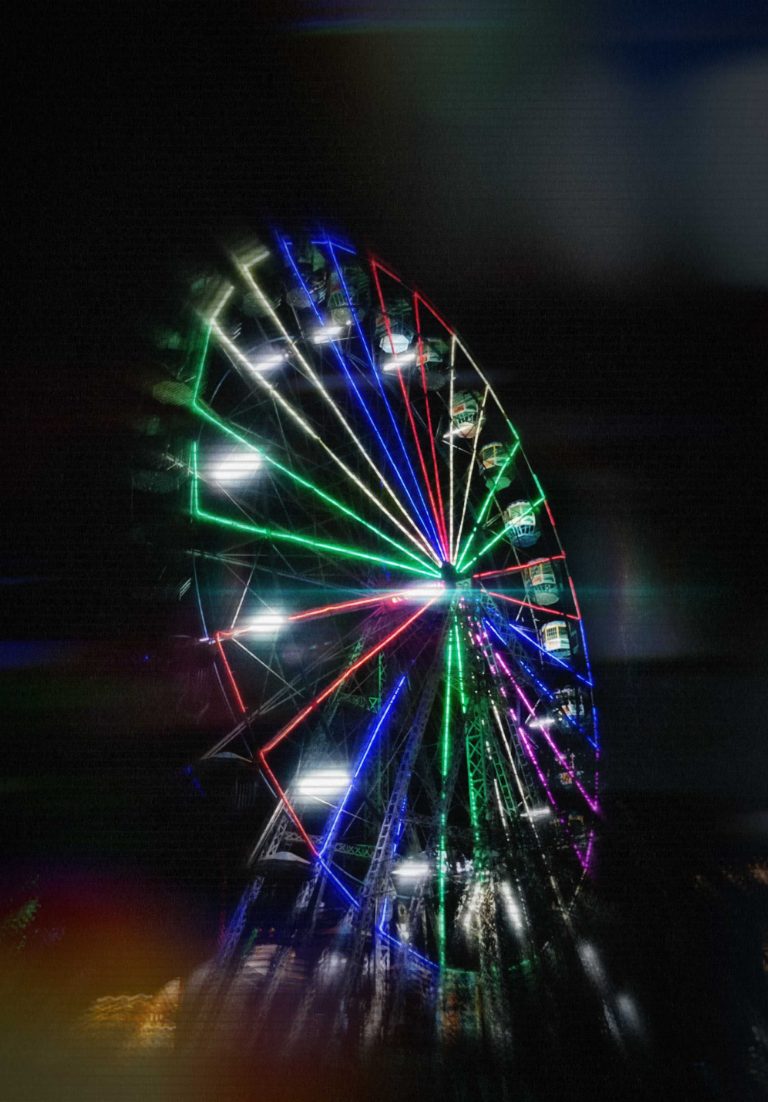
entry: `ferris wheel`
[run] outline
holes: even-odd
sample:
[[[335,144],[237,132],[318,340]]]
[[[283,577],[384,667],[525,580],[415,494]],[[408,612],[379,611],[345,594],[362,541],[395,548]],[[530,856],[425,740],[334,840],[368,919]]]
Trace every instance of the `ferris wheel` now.
[[[592,858],[597,818],[599,745],[590,666],[580,608],[549,502],[497,393],[457,333],[432,305],[379,260],[321,232],[241,244],[229,256],[226,274],[198,282],[192,410],[197,421],[189,459],[195,574],[202,635],[233,722],[206,756],[257,768],[275,802],[251,855],[251,883],[232,920],[226,948],[263,986],[300,975],[305,1018],[323,993],[349,1017],[351,1004],[382,1024],[381,991],[397,1001],[393,975],[415,977],[438,998],[443,1029],[462,1016],[462,990],[480,990],[486,1018],[503,1018],[504,975],[525,968],[569,910]]]

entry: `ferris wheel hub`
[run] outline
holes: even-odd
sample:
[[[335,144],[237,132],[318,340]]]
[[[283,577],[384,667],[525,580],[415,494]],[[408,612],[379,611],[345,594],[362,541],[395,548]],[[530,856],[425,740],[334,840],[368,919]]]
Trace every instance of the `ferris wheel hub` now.
[[[458,581],[458,575],[454,564],[447,562],[443,562],[440,567],[441,573],[445,587],[452,590],[456,588]]]

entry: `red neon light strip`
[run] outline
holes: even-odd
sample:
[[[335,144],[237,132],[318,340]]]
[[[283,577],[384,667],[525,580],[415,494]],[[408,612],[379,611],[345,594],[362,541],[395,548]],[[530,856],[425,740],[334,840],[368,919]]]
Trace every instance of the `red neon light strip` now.
[[[569,578],[568,578],[575,609],[578,614],[578,618],[581,619],[581,613],[580,608],[575,589],[572,579],[569,574]]]
[[[444,541],[439,518],[415,422],[406,386],[403,377],[402,370],[397,373],[418,455],[433,515],[441,542],[443,555],[447,560],[449,556]],[[393,355],[395,355],[391,326],[385,304],[377,269],[379,266],[376,261],[371,258],[370,262],[379,301]]]
[[[347,602],[309,609],[304,612],[295,614],[287,618],[287,622],[294,622],[344,611],[377,603],[381,603],[402,591],[393,591],[392,595],[388,593],[374,597],[354,600]],[[218,632],[216,638],[236,638],[241,635],[250,633],[253,629],[247,626],[235,630]]]
[[[495,577],[518,572],[543,563],[557,561],[566,559],[565,552],[554,556],[535,559],[524,564],[506,568],[501,570],[488,571],[474,574],[472,575],[473,579],[480,579],[488,577]]]
[[[423,606],[383,640],[371,648],[344,671],[313,700],[307,705],[263,747],[261,754],[267,754],[282,741],[353,673],[378,653],[392,641],[400,635],[434,603],[434,599]]]
[[[445,543],[440,520],[426,466],[408,393],[402,373],[398,371],[398,376],[401,389],[406,406],[409,421],[416,445],[422,471],[427,490],[432,511],[438,531],[445,560],[449,557]]]
[[[214,638],[222,660],[232,689],[241,713],[245,715],[246,709],[229,663],[226,657],[221,640],[221,633],[217,633]]]
[[[491,595],[498,598],[518,606],[540,611],[554,615],[569,618],[573,620],[580,620],[579,616],[561,611],[550,607],[542,606],[529,602],[504,595],[500,593],[486,590]]]
[[[402,286],[405,286],[400,278],[396,275],[382,263],[372,256],[368,256],[372,266],[377,268],[385,273],[390,278]]]
[[[413,294],[414,313],[416,324],[419,355],[419,362],[423,393],[426,409],[428,433],[430,441],[435,477],[435,481],[441,521],[441,538],[446,548],[449,542],[445,519],[445,512],[436,454],[435,434],[433,428],[431,416],[431,410],[428,395],[423,350],[423,343],[421,331],[418,294]]]
[[[265,757],[265,751],[261,750],[258,755],[261,765],[268,775],[271,783],[276,790],[282,803],[283,803],[302,837],[304,839],[313,855],[317,857],[319,853],[311,839],[302,824],[298,815],[278,781],[273,771],[268,764]]]
[[[550,507],[548,502],[545,497],[544,503],[550,522],[553,528],[556,529],[555,521]]]
[[[353,600],[346,602],[319,607],[307,610],[293,615],[287,619],[291,622],[300,621],[366,606],[377,603],[383,603],[391,594],[385,594],[369,598]]]
[[[420,292],[416,292],[416,294],[419,299],[430,312],[433,316],[445,329],[452,337],[456,335],[455,332],[438,313],[432,305],[422,296]]]

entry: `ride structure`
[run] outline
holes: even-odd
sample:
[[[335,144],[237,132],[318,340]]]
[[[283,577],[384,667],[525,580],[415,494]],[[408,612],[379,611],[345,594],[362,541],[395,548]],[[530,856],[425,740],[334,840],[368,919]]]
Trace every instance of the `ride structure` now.
[[[226,274],[197,281],[189,404],[198,425],[189,447],[189,509],[195,532],[193,587],[199,605],[201,635],[232,722],[206,756],[263,779],[274,805],[249,858],[249,881],[195,997],[207,1038],[278,1037],[281,1054],[310,1045],[361,1048],[408,1035],[409,1043],[478,1044],[502,1054],[511,1046],[514,993],[564,927],[592,858],[599,808],[597,715],[581,611],[549,503],[499,397],[461,339],[421,293],[410,289],[382,262],[322,233],[243,243],[229,254]]]

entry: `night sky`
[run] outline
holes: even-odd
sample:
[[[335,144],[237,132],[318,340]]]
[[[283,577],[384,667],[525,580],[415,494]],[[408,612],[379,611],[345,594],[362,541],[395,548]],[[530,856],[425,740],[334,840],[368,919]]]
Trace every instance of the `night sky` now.
[[[150,834],[164,856],[148,869],[152,913],[161,911],[162,877],[194,881],[192,843],[179,849],[180,828],[165,839],[153,763],[181,767],[191,754],[175,721],[162,637],[176,630],[175,612],[137,606],[130,593],[147,566],[130,538],[131,428],[152,370],[151,327],[174,315],[182,273],[213,256],[229,233],[318,221],[373,249],[438,306],[495,381],[554,507],[582,604],[596,668],[608,792],[725,801],[736,820],[765,805],[768,746],[765,729],[766,599],[762,584],[765,355],[768,336],[768,22],[760,5],[729,3],[349,3],[241,5],[69,5],[27,10],[14,45],[13,84],[17,108],[5,159],[12,178],[6,270],[11,341],[5,358],[3,636],[8,801],[3,815],[9,886],[62,855],[85,866],[141,865]],[[142,792],[111,788],[121,768]],[[192,927],[182,889],[169,905]]]

